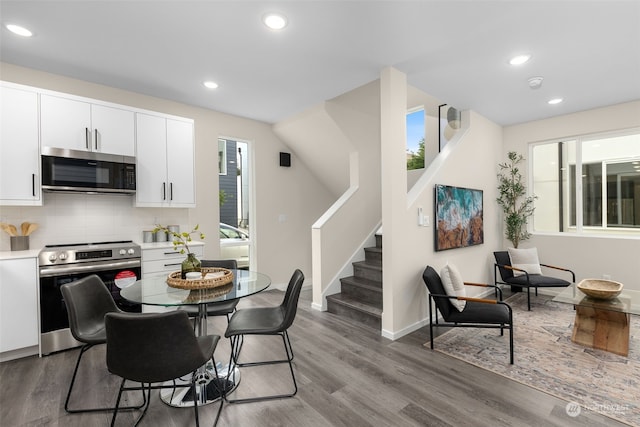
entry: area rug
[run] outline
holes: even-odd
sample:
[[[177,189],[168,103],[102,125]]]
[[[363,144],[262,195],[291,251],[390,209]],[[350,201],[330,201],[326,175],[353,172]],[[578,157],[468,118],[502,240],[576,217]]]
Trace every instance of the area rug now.
[[[571,305],[555,302],[545,295],[532,296],[532,310],[527,312],[526,293],[515,295],[507,300],[513,309],[514,321],[514,365],[509,365],[508,331],[501,337],[498,329],[453,328],[434,340],[435,350],[514,380],[567,401],[569,407],[590,410],[633,426],[640,426],[640,316],[631,316],[630,354],[626,358],[609,352],[589,348],[573,343],[571,337],[575,313]]]

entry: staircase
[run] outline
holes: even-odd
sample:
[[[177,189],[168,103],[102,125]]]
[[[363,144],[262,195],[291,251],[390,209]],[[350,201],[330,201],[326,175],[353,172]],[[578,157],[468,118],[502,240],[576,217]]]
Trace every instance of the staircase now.
[[[353,262],[354,275],[349,277],[341,278],[341,293],[327,296],[327,310],[331,313],[347,318],[375,329],[381,331],[382,297],[382,235],[376,235],[376,247],[365,248],[365,261]]]

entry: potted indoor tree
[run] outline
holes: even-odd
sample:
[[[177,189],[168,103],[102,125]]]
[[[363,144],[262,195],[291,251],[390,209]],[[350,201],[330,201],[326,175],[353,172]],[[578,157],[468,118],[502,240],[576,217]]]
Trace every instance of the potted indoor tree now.
[[[535,195],[527,196],[526,187],[524,183],[524,178],[517,166],[525,159],[522,155],[510,150],[508,154],[508,161],[504,163],[499,164],[500,171],[498,174],[498,186],[499,196],[496,200],[498,204],[502,209],[504,213],[505,227],[505,235],[508,240],[512,242],[514,248],[517,248],[520,241],[528,239],[531,236],[527,229],[527,223],[528,219],[533,213],[535,209],[534,202],[537,197]]]

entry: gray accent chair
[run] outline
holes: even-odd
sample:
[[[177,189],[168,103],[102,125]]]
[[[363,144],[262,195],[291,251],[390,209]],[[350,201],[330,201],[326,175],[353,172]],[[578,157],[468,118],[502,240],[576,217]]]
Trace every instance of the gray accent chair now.
[[[537,274],[530,274],[523,270],[511,266],[511,261],[508,251],[495,251],[494,256],[496,261],[494,265],[494,282],[496,286],[500,284],[511,286],[512,290],[519,291],[526,287],[527,293],[527,302],[528,310],[531,311],[530,292],[530,288],[534,288],[537,297],[539,287],[566,287],[575,282],[575,273],[568,269],[541,263],[540,266],[558,270],[568,272],[572,275],[572,283],[555,277]],[[514,276],[513,270],[522,271],[525,274],[518,276]],[[498,281],[498,271],[500,279]]]
[[[513,318],[511,306],[502,301],[502,294],[499,288],[495,287],[500,296],[500,300],[495,300],[480,298],[453,296],[447,295],[439,275],[431,266],[427,266],[423,273],[423,280],[428,289],[429,295],[429,313],[430,343],[431,349],[434,349],[434,327],[499,328],[502,336],[505,328],[509,330],[509,342],[510,364],[514,364],[513,335]],[[466,304],[464,310],[460,311],[451,304],[452,299],[465,300]],[[491,285],[465,283],[465,285],[472,285],[495,288]],[[440,312],[444,322],[439,322],[436,309]]]

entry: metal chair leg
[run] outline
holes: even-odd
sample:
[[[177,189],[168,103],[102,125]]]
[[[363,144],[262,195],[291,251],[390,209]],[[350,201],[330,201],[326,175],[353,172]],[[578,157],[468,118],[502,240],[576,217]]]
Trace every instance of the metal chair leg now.
[[[65,401],[65,411],[68,413],[100,412],[107,411],[111,411],[117,408],[114,407],[87,408],[83,409],[69,409],[69,405],[70,399],[77,375],[82,357],[84,353],[94,346],[93,344],[85,344],[81,349],[78,357],[76,363]],[[139,409],[146,404],[146,400],[145,395],[143,391],[143,401],[141,405],[137,406],[130,406],[119,408],[121,410],[130,410]]]
[[[237,336],[232,338],[232,349],[230,357],[229,364],[235,361],[237,366],[242,367],[251,367],[275,364],[288,363],[293,383],[294,388],[291,393],[236,399],[228,399],[225,393],[225,400],[229,403],[246,403],[292,397],[296,394],[298,389],[292,362],[294,356],[289,337],[286,331],[278,334],[282,337],[286,355],[286,359],[252,362],[237,363],[239,355],[239,350],[243,341]],[[228,373],[231,374],[232,370]]]

